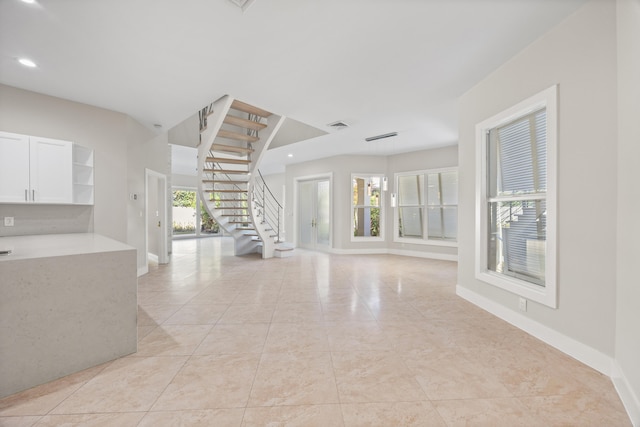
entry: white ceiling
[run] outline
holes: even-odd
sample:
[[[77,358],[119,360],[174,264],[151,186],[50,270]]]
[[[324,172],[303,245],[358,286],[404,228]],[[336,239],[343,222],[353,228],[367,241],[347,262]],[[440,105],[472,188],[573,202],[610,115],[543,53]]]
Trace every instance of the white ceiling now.
[[[456,99],[477,82],[574,11],[585,0],[257,0],[244,12],[228,0],[41,0],[29,5],[17,0],[0,0],[0,82],[6,84],[126,113],[147,126],[160,123],[166,131],[194,114],[197,110],[226,94],[331,133],[300,143],[272,149],[265,158],[264,173],[279,172],[285,163],[344,153],[386,154],[458,143]],[[363,142],[365,137],[397,130],[400,136],[375,143]],[[352,125],[348,130],[334,131],[325,125],[341,119]],[[30,70],[17,63],[18,57],[30,57],[39,67]]]

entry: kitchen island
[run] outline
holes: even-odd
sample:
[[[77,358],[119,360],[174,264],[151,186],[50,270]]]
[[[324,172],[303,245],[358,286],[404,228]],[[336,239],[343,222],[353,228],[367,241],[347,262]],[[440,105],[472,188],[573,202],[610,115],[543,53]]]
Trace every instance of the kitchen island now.
[[[89,233],[0,237],[0,250],[11,254],[0,256],[0,398],[20,391],[135,352],[137,348],[137,282],[136,249],[100,235]]]

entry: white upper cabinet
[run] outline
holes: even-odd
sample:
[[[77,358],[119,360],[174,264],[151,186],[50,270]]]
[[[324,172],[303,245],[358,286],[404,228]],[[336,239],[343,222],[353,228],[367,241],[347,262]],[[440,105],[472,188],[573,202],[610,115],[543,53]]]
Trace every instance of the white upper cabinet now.
[[[68,141],[0,132],[0,203],[4,203],[93,204],[93,150],[78,146]],[[84,159],[80,165],[73,159],[78,157],[78,153],[83,153]]]
[[[73,203],[72,170],[72,156],[73,142],[36,137],[30,137],[30,169],[31,201],[38,203]]]
[[[29,144],[29,136],[0,132],[0,202],[6,202],[23,203],[28,201],[30,197],[29,191],[30,187],[29,166],[29,159],[30,155]]]

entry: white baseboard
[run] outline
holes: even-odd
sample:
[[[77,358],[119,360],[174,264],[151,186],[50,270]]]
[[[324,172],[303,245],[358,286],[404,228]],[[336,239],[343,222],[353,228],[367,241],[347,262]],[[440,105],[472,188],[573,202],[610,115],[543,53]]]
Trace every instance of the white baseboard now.
[[[416,251],[395,249],[381,248],[357,249],[348,249],[330,248],[329,253],[348,255],[364,255],[387,254],[424,258],[451,261],[457,261],[458,257],[456,255]]]
[[[328,251],[333,254],[350,255],[361,255],[388,254],[388,249],[384,248],[375,249],[377,248],[362,249],[350,249],[332,248]]]
[[[535,337],[602,373],[610,377],[612,376],[613,365],[614,361],[612,357],[608,356],[601,352],[559,332],[529,318],[468,289],[457,284],[456,291],[457,295],[480,307]]]
[[[453,254],[447,254],[428,252],[417,251],[398,249],[389,249],[388,253],[390,254],[397,255],[415,257],[433,259],[451,261],[458,261],[458,256]]]
[[[634,392],[617,361],[614,361],[612,379],[613,383],[628,414],[634,427],[640,427],[640,398]]]

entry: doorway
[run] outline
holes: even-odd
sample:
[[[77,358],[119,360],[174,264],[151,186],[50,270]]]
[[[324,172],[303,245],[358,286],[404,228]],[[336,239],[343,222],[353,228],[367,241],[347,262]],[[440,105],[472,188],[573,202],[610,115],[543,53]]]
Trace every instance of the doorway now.
[[[158,264],[165,264],[169,263],[168,248],[167,206],[168,192],[166,175],[154,171],[146,168],[145,179],[145,188],[146,234],[145,245],[147,256],[147,271],[149,259],[157,260]]]
[[[314,179],[301,180],[297,182],[298,189],[297,193],[298,207],[298,246],[309,249],[316,250],[329,250],[331,247],[331,182],[330,177],[323,177]]]

